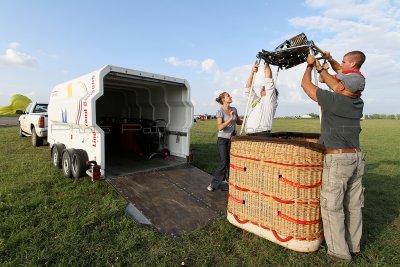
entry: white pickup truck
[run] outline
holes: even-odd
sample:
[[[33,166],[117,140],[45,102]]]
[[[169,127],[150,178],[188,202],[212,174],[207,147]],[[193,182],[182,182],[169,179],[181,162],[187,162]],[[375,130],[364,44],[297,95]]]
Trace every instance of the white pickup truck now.
[[[28,136],[32,136],[32,142],[33,146],[39,146],[43,145],[43,138],[47,137],[48,117],[47,111],[48,103],[31,102],[28,106],[25,111],[19,110],[16,111],[17,114],[20,114],[19,121],[19,136],[21,137]]]

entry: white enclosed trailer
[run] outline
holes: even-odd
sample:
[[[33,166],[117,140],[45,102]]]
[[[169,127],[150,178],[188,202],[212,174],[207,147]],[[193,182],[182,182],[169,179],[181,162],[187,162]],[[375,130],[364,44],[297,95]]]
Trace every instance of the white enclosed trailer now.
[[[55,86],[51,94],[48,107],[48,141],[51,147],[53,164],[63,169],[64,175],[78,177],[83,176],[87,170],[86,161],[92,161],[100,169],[101,177],[118,175],[170,165],[186,162],[190,153],[190,129],[193,123],[193,106],[190,100],[190,87],[186,80],[108,65],[98,70],[73,80]],[[169,152],[172,160],[164,160]],[[163,157],[159,158],[156,153],[164,153]],[[88,174],[93,177],[93,173],[88,170]]]

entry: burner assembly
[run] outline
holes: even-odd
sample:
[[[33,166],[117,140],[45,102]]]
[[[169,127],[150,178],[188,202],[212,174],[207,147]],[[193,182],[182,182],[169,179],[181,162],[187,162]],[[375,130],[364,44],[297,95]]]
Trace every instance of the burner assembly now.
[[[277,47],[276,47],[274,51],[267,51],[263,49],[257,54],[257,58],[262,59],[271,65],[277,66],[281,69],[288,69],[298,65],[302,63],[306,62],[308,54],[311,52],[315,55],[319,53],[322,55],[322,50],[315,45],[313,41],[309,41],[304,33],[301,33],[285,41]]]

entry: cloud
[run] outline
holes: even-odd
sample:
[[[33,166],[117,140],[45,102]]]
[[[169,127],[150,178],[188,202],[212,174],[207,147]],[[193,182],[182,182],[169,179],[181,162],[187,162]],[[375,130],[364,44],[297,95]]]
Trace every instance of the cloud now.
[[[199,65],[199,61],[195,60],[187,59],[189,60],[180,60],[177,58],[173,56],[169,56],[171,57],[164,58],[164,61],[174,66],[194,67],[196,67]]]
[[[171,56],[163,59],[165,62],[174,66],[178,66],[187,67],[198,69],[206,73],[211,73],[217,76],[219,75],[220,71],[214,59],[208,58],[204,60],[199,60],[189,59],[181,60],[174,56]]]
[[[16,50],[17,48],[20,44],[17,42],[13,42],[9,43],[9,48],[12,49]]]
[[[13,66],[19,66],[32,67],[37,64],[37,60],[35,58],[28,54],[17,51],[18,46],[19,48],[19,43],[15,42],[13,42],[8,45],[8,47],[4,52],[4,54],[0,55],[0,63],[4,65]]]
[[[385,102],[385,99],[394,99],[394,103],[400,101],[400,92],[398,88],[400,81],[400,48],[400,1],[372,0],[368,1],[344,0],[333,1],[323,0],[306,0],[305,5],[319,12],[318,16],[295,17],[289,20],[289,24],[306,32],[311,32],[314,36],[308,35],[321,49],[330,51],[334,58],[340,62],[345,53],[352,50],[360,50],[364,52],[367,58],[361,70],[366,77],[366,87],[362,97],[366,104],[363,111],[367,114],[374,113],[393,113],[397,108],[393,103]],[[316,39],[321,35],[321,39]]]
[[[389,53],[392,56],[400,56],[400,50],[398,48],[400,45],[400,8],[399,4],[393,4],[393,1],[376,0],[364,1],[346,1],[342,0],[336,1],[318,0],[306,0],[306,5],[313,9],[319,10],[322,14],[318,16],[300,17],[296,17],[289,20],[289,24],[297,28],[303,28],[316,31],[332,33],[333,35],[328,38],[318,41],[336,48],[340,48],[340,52],[344,52],[351,47],[358,47],[363,49],[367,52]]]
[[[213,71],[219,70],[218,69],[218,68],[215,63],[215,60],[211,59],[207,59],[201,62],[201,64],[202,70],[209,73]]]
[[[36,96],[36,92],[32,91],[28,93],[27,92],[27,96],[31,97],[29,98],[34,98]]]

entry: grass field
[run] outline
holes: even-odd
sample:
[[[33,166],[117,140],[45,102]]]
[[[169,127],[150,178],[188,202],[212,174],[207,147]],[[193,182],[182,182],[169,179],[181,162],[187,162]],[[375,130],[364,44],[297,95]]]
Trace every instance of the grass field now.
[[[208,225],[178,238],[164,237],[151,228],[136,224],[124,214],[125,202],[104,182],[92,183],[88,177],[75,180],[64,178],[60,170],[52,167],[48,146],[33,148],[29,138],[18,138],[16,127],[0,129],[0,266],[179,266],[183,263],[190,266],[328,266],[325,244],[315,253],[300,253],[289,250],[231,225],[223,217]],[[400,122],[393,120],[368,120],[362,122],[361,147],[367,154],[367,165],[364,183],[366,189],[364,215],[364,233],[362,243],[362,252],[353,259],[349,266],[400,266],[400,211]],[[194,165],[212,174],[218,162],[218,156],[216,148],[216,126],[214,121],[200,121],[193,126],[191,140],[194,151]],[[275,119],[274,124],[274,131],[319,132],[319,120],[293,120]]]

